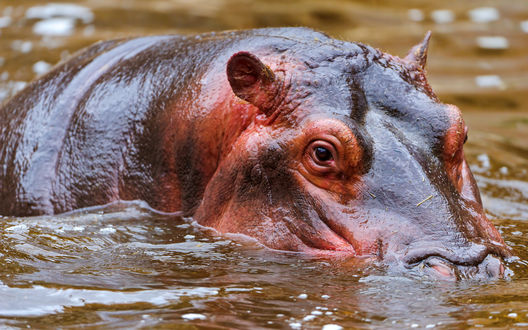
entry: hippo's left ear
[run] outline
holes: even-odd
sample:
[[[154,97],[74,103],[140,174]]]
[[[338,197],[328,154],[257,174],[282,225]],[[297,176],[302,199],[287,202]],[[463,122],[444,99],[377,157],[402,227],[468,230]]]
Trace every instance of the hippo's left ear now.
[[[271,69],[263,63],[254,55],[248,52],[238,52],[231,57],[228,62],[226,71],[228,80],[234,93],[240,98],[256,106],[265,114],[269,116],[275,103],[276,99],[277,89],[274,83],[276,79],[275,75]]]
[[[405,58],[405,60],[416,63],[420,66],[422,70],[425,69],[426,62],[427,58],[427,54],[429,43],[431,36],[431,31],[428,31],[425,36],[425,37],[422,42],[418,44],[413,47]]]

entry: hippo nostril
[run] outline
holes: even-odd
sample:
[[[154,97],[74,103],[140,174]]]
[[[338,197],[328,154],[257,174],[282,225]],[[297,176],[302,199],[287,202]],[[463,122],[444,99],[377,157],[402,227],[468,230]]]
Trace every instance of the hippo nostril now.
[[[435,266],[430,266],[441,275],[443,276],[450,277],[454,276],[454,273],[452,269],[451,268],[444,265],[433,265]]]
[[[500,249],[493,249],[488,246],[476,244],[465,250],[461,250],[454,254],[453,251],[441,248],[427,248],[415,249],[408,251],[403,259],[409,269],[417,266],[420,271],[439,279],[449,280],[478,278],[483,279],[497,279],[507,277],[511,275],[511,271],[504,265],[502,257],[509,255]]]
[[[488,255],[479,266],[479,272],[484,274],[485,275],[490,278],[499,278],[504,277],[505,271],[505,267],[502,261],[498,258],[492,255]]]
[[[457,280],[460,276],[457,267],[448,261],[437,257],[430,257],[422,262],[422,268],[427,275],[432,275],[433,277],[445,280]]]

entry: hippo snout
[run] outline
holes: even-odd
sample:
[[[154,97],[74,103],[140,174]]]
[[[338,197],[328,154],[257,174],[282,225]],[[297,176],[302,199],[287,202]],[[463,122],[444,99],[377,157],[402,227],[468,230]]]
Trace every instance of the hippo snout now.
[[[508,256],[500,251],[491,251],[488,247],[484,247],[475,254],[456,254],[436,249],[427,253],[424,251],[413,251],[407,254],[404,259],[406,263],[406,267],[416,269],[421,273],[425,274],[434,278],[445,280],[476,279],[497,279],[504,278],[508,272],[504,264],[503,258]],[[475,248],[469,250],[475,250]]]
[[[423,273],[437,279],[452,281],[463,279],[497,279],[504,278],[506,273],[506,268],[503,262],[499,257],[492,255],[488,255],[480,264],[468,266],[466,265],[458,265],[440,257],[430,257],[424,260],[417,265],[418,270]]]

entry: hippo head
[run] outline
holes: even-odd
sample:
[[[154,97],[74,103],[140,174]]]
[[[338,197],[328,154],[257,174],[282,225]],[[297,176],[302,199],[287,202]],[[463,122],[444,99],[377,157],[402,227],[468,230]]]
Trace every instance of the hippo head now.
[[[232,96],[231,111],[245,112],[248,107],[257,108],[249,123],[222,159],[205,192],[203,201],[196,214],[197,221],[225,233],[238,233],[253,237],[269,248],[325,255],[368,257],[407,268],[417,267],[441,278],[451,279],[471,277],[502,277],[505,270],[501,259],[511,256],[499,233],[485,216],[478,189],[464,156],[463,146],[467,138],[467,128],[457,107],[440,103],[425,79],[424,66],[429,35],[422,43],[414,47],[405,59],[397,58],[364,45],[321,38],[311,46],[290,44],[279,56],[272,50],[257,52],[237,51],[227,62],[227,79]]]

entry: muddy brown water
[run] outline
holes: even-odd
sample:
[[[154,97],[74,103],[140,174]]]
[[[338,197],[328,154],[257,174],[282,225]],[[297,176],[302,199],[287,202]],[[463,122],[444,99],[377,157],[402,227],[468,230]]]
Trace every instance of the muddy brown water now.
[[[293,254],[269,251],[239,238],[222,236],[176,216],[157,214],[141,202],[121,203],[58,216],[26,218],[0,217],[0,327],[21,327],[204,328],[252,328],[317,329],[405,327],[409,328],[528,327],[528,5],[525,0],[448,2],[404,1],[277,1],[207,0],[187,1],[93,0],[51,4],[40,1],[1,1],[0,6],[0,99],[4,100],[28,82],[77,50],[98,40],[134,35],[205,32],[215,30],[276,26],[311,26],[339,38],[364,42],[401,56],[430,29],[433,33],[428,65],[430,82],[441,99],[461,107],[470,130],[466,153],[480,187],[487,213],[518,257],[507,265],[513,272],[511,279],[488,282],[476,281],[440,282],[414,274],[395,274],[375,265],[364,265],[358,260],[340,261],[308,258]]]

